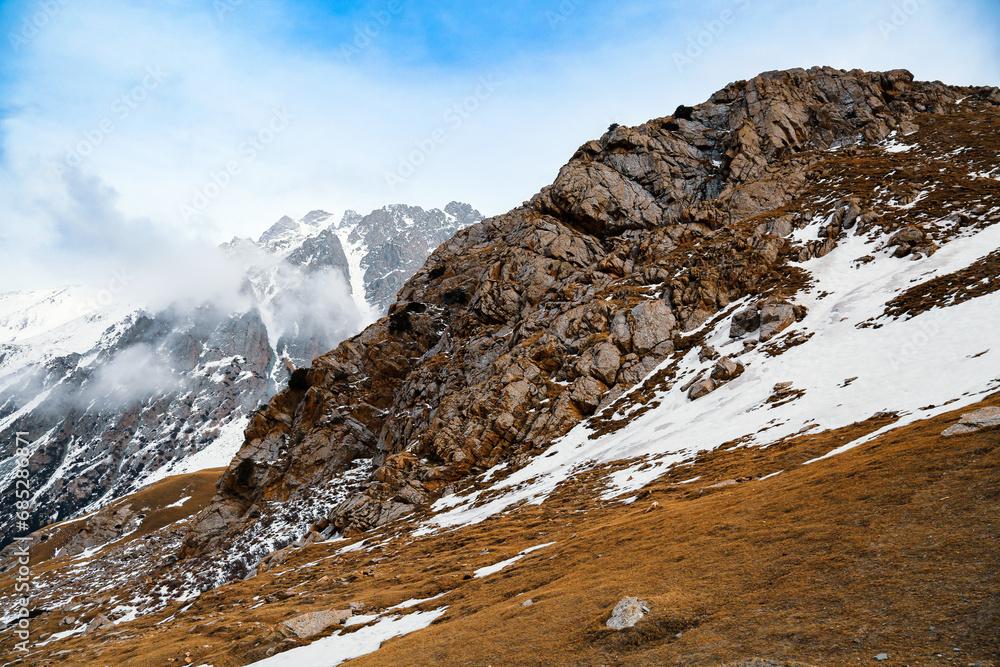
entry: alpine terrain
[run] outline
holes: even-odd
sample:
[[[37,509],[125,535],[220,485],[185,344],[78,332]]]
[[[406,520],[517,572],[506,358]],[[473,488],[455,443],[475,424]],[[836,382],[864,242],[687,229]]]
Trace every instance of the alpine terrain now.
[[[616,126],[580,147],[550,185],[511,212],[472,224],[475,212],[453,205],[442,216],[390,208],[306,235],[311,219],[281,222],[256,244],[234,241],[230,254],[265,248],[295,266],[347,266],[353,291],[382,318],[342,343],[316,335],[321,307],[280,312],[285,285],[261,266],[246,277],[259,306],[234,317],[205,309],[165,327],[162,315],[85,319],[91,347],[26,363],[17,360],[64,335],[52,320],[32,339],[4,347],[3,368],[19,369],[18,386],[7,383],[3,436],[26,431],[38,503],[56,511],[1,555],[5,654],[23,665],[381,666],[396,665],[966,665],[995,666],[1000,653],[1000,89],[917,81],[905,69],[879,73],[817,68],[766,73],[728,85],[705,102],[635,127]],[[134,348],[170,349],[171,369],[201,384],[109,412],[96,406],[42,409],[63,386],[84,392],[94,364]],[[207,440],[230,439],[243,430],[230,461],[174,469],[163,463]],[[112,454],[118,485],[106,481],[91,454],[64,454],[84,446]],[[114,499],[73,520],[49,524],[111,491]],[[443,235],[396,243],[427,220]],[[14,591],[23,565],[30,573],[28,591]],[[82,499],[63,509],[51,497]]]
[[[31,467],[35,509],[31,528],[86,513],[166,476],[226,465],[239,448],[251,413],[287,383],[292,369],[309,363],[383,313],[386,302],[438,244],[483,216],[468,205],[453,202],[443,210],[391,205],[364,216],[350,210],[340,218],[315,210],[299,221],[284,216],[255,241],[240,238],[224,245],[218,261],[242,276],[242,285],[226,298],[189,305],[179,302],[157,312],[128,301],[129,272],[116,273],[115,292],[74,286],[47,291],[0,294],[0,441],[5,449],[0,466],[0,495],[15,506],[15,434],[28,432],[34,440]],[[4,546],[16,535],[13,513],[2,517]]]

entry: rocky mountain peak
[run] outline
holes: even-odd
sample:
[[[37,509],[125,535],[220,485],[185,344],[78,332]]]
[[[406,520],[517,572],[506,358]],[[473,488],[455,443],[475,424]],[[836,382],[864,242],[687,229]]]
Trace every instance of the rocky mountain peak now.
[[[317,226],[328,222],[333,215],[323,210],[315,210],[308,213],[303,217],[302,222],[307,225],[312,226]]]
[[[53,549],[92,549],[88,530],[111,542],[91,563],[57,559],[43,571],[45,608],[85,609],[102,644],[89,647],[98,667],[120,637],[101,625],[156,610],[140,624],[160,647],[178,639],[202,646],[206,663],[290,662],[398,620],[438,622],[418,636],[390,643],[362,664],[405,664],[419,650],[446,664],[496,664],[499,642],[480,647],[454,639],[498,633],[513,651],[518,633],[538,638],[512,661],[529,664],[542,641],[561,643],[560,656],[591,665],[622,655],[648,664],[794,664],[820,640],[827,645],[807,658],[815,664],[909,659],[897,646],[940,647],[973,661],[995,654],[991,602],[965,593],[990,588],[996,557],[984,528],[994,490],[1000,311],[1000,89],[915,81],[907,71],[876,73],[815,68],[773,72],[729,85],[706,102],[632,128],[616,127],[578,149],[551,185],[521,207],[457,230],[405,279],[380,320],[290,374],[284,389],[251,414],[238,455],[185,518],[129,541],[130,501],[46,534]],[[411,266],[403,252],[417,241],[415,209],[392,205],[337,226],[355,280],[375,267]],[[731,646],[781,648],[780,660],[750,659],[719,648],[722,635]],[[41,649],[47,661],[88,640],[69,636]],[[362,603],[372,608],[356,631],[335,631]],[[98,616],[97,594],[136,601]],[[425,219],[454,225],[465,207],[450,205]],[[334,633],[283,657],[302,633]],[[260,620],[255,628],[216,622],[234,613]],[[62,613],[39,617],[53,633]],[[801,640],[788,644],[790,612]],[[962,621],[939,633],[944,616]],[[747,626],[769,629],[750,639]],[[144,321],[136,339],[153,335]]]
[[[915,130],[912,119],[916,113],[939,113],[966,93],[940,83],[914,83],[912,74],[903,69],[879,74],[817,67],[764,73],[750,80],[732,83],[701,105],[679,107],[674,114],[634,127],[615,127],[599,139],[583,144],[553,183],[532,200],[533,209],[558,217],[599,238],[626,230],[697,221],[715,227],[776,207],[784,195],[766,175],[780,163],[795,161],[797,154],[886,139],[893,130],[905,135]]]
[[[921,127],[962,112],[995,113],[997,90],[915,82],[907,71],[872,73],[815,68],[766,73],[725,87],[706,102],[636,127],[616,127],[578,150],[553,182],[524,206],[462,230],[439,247],[401,290],[387,317],[313,362],[303,386],[280,394],[251,420],[244,446],[220,484],[220,494],[195,525],[187,541],[186,555],[205,554],[250,533],[246,513],[268,512],[263,499],[312,508],[316,529],[349,533],[390,522],[459,487],[472,476],[500,465],[516,470],[583,420],[606,419],[597,429],[615,428],[613,416],[631,389],[657,370],[657,393],[677,386],[685,401],[705,396],[739,376],[747,362],[738,356],[689,378],[684,361],[703,330],[727,315],[732,304],[752,300],[769,332],[744,348],[766,345],[809,312],[791,301],[810,281],[796,263],[830,253],[850,223],[875,236],[897,224],[868,211],[883,197],[877,191],[860,200],[857,193],[873,183],[851,156],[864,149],[872,162],[885,161],[884,141],[917,136]],[[376,471],[338,506],[310,505],[312,490],[361,460]],[[404,207],[387,207],[358,220],[350,238],[377,237],[384,229],[406,227],[409,211]],[[792,234],[820,218],[841,221],[824,226],[824,238],[805,241]]]

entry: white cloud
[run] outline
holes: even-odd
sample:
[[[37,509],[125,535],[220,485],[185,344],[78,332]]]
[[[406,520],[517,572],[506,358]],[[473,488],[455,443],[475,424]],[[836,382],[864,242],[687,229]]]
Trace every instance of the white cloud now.
[[[93,265],[79,236],[68,236],[62,208],[72,206],[100,237],[112,233],[133,239],[117,245],[121,254],[155,241],[142,227],[158,229],[155,238],[224,240],[234,235],[254,235],[283,214],[300,215],[313,208],[366,210],[397,201],[433,207],[460,198],[494,215],[521,203],[550,181],[577,146],[601,134],[611,121],[633,124],[670,113],[678,103],[698,103],[728,82],[772,69],[819,64],[869,69],[910,68],[919,78],[996,85],[1000,80],[994,25],[975,12],[975,3],[926,2],[886,37],[879,24],[892,18],[894,2],[766,2],[762,0],[683,4],[674,21],[633,34],[625,28],[645,3],[624,4],[618,18],[609,17],[610,38],[548,55],[516,55],[481,70],[401,67],[377,56],[352,65],[335,46],[326,51],[274,41],[268,27],[292,20],[276,5],[261,2],[235,7],[239,15],[220,24],[206,2],[199,11],[187,3],[142,4],[115,0],[77,0],[69,4],[21,53],[16,81],[8,86],[2,106],[20,110],[3,122],[5,163],[0,184],[2,258],[8,266],[0,288],[22,286],[52,273],[67,274],[74,262]],[[85,210],[73,183],[53,173],[52,165],[89,137],[101,137],[80,168],[117,192],[113,209]],[[441,127],[446,138],[402,186],[390,190],[384,175]],[[728,7],[738,15],[689,66],[679,71],[674,58]],[[185,220],[180,209],[234,160],[241,168],[201,215]],[[292,112],[290,126],[249,160],[239,147],[282,108]],[[503,84],[456,128],[445,114],[472,93],[487,74]],[[573,22],[587,20],[580,11],[551,29],[573,31]],[[149,69],[164,73],[155,86],[149,86]],[[55,247],[61,270],[45,264]],[[542,12],[524,21],[546,23]]]
[[[112,408],[127,405],[133,402],[168,393],[181,386],[181,378],[172,371],[161,355],[147,345],[136,344],[120,352],[110,361],[100,366],[92,379],[75,399],[84,406],[94,402],[101,406]]]

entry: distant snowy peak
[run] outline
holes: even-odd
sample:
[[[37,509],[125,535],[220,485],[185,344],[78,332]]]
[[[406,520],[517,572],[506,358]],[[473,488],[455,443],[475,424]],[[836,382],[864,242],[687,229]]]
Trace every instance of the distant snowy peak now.
[[[420,207],[401,205],[387,205],[362,217],[354,211],[347,211],[339,226],[340,229],[350,228],[349,243],[377,243],[411,230],[421,233],[435,233],[445,229],[459,229],[482,220],[483,216],[469,205],[457,202],[450,202],[444,210],[436,209],[425,210]]]
[[[397,205],[365,215],[349,212],[340,217],[315,209],[300,219],[283,216],[255,240],[238,237],[220,246],[219,262],[242,275],[242,287],[220,303],[154,309],[128,300],[122,280],[103,289],[76,286],[0,294],[0,443],[14,443],[16,433],[28,432],[36,452],[32,457],[38,522],[68,517],[100,506],[162,476],[227,464],[240,445],[250,413],[287,383],[293,369],[306,366],[379,317],[398,290],[441,242],[481,216],[468,205],[452,203],[443,211]],[[10,500],[14,492],[10,452],[0,450],[0,500]],[[0,519],[0,544],[11,536],[11,517]],[[347,240],[356,231],[358,242]]]
[[[364,295],[365,302],[379,315],[384,314],[402,286],[423,264],[426,259],[439,245],[453,236],[458,231],[483,219],[482,214],[467,204],[452,201],[442,210],[403,205],[387,205],[364,216],[354,211],[346,211],[337,229],[344,238],[349,258],[352,262],[352,282],[356,291]]]
[[[339,270],[349,285],[358,306],[370,321],[384,314],[405,281],[415,273],[434,249],[461,229],[483,219],[483,215],[469,204],[452,201],[443,209],[429,209],[401,204],[388,205],[364,215],[349,209],[339,219],[324,210],[314,210],[299,220],[285,215],[264,232],[256,242],[246,238],[235,238],[221,247],[231,257],[251,257],[262,254],[257,260],[258,270],[252,272],[251,282],[259,296],[275,294],[274,269],[260,268],[269,265],[270,259],[279,258],[294,266],[303,268],[310,274],[327,269]]]
[[[298,221],[287,216],[283,217],[260,236],[257,243],[262,248],[271,254],[280,255],[287,254],[300,246],[308,239],[318,234],[323,229],[323,225],[332,215],[323,211],[318,210],[311,212]]]
[[[140,309],[111,298],[108,293],[74,285],[50,290],[38,290],[0,294],[0,387],[8,375],[33,364],[45,364],[58,357],[85,354],[139,313]]]

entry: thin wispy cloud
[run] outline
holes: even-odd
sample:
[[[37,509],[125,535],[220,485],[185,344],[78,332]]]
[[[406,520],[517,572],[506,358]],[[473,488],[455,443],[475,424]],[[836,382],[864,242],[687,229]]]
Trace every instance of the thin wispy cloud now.
[[[41,10],[41,2],[5,2],[0,12],[4,40],[0,64],[0,259],[7,267],[0,277],[0,290],[66,280],[79,266],[112,266],[116,253],[133,253],[152,238],[198,239],[206,244],[256,234],[283,214],[300,215],[311,209],[370,209],[395,201],[435,207],[458,198],[494,215],[518,204],[548,183],[579,144],[600,135],[610,122],[633,124],[670,113],[679,103],[696,104],[727,83],[765,70],[821,64],[866,69],[910,68],[919,78],[992,85],[1000,83],[996,8],[989,2],[806,2],[747,0],[610,3],[566,0],[483,3],[385,1],[349,3],[242,1],[156,3],[115,0],[54,0],[58,8],[37,29],[24,32]],[[270,128],[276,113],[290,118],[280,133]],[[87,206],[81,187],[103,195]],[[495,82],[494,91],[482,96],[483,77]],[[112,234],[131,241],[101,239]]]

